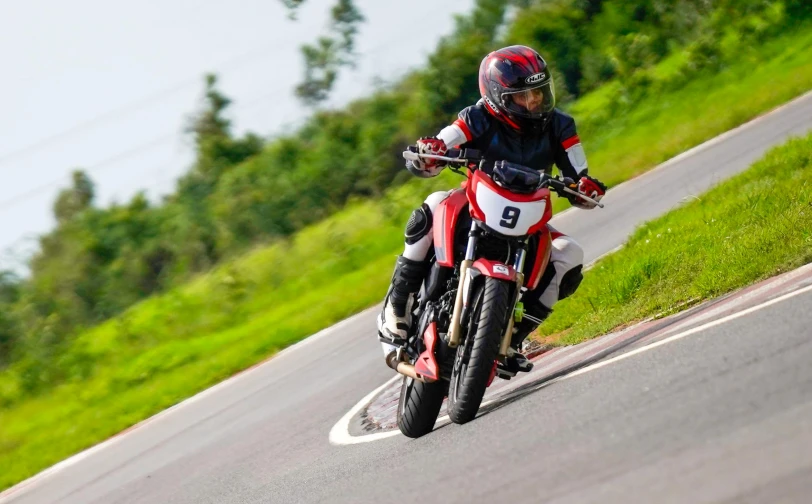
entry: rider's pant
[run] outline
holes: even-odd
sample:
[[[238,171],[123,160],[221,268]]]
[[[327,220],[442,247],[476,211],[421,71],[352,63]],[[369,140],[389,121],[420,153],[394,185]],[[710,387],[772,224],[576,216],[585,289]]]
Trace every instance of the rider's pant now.
[[[537,288],[525,294],[523,298],[526,306],[537,300],[550,310],[556,302],[572,294],[579,285],[584,257],[583,249],[575,240],[555,230],[552,226],[548,225],[552,235],[552,247],[550,263]],[[433,245],[432,218],[437,207],[450,193],[446,191],[439,191],[428,196],[421,207],[414,212],[407,225],[405,250],[402,255],[410,260],[421,261],[426,259]],[[387,353],[386,343],[383,351]]]

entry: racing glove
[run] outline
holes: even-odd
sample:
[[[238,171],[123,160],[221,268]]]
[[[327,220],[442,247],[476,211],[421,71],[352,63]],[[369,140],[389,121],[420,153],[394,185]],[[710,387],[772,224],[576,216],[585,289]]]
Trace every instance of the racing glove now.
[[[443,140],[432,137],[425,137],[419,139],[416,144],[417,150],[419,154],[425,154],[443,156],[447,153],[447,148]],[[442,161],[430,159],[419,159],[411,162],[414,167],[421,172],[423,176],[433,177],[441,172],[446,163]]]
[[[607,187],[598,180],[587,175],[582,177],[577,184],[577,190],[596,201],[600,201],[603,196],[606,193]],[[585,200],[575,195],[570,195],[569,198],[571,204],[579,208],[587,209],[591,209],[597,206],[593,203]]]

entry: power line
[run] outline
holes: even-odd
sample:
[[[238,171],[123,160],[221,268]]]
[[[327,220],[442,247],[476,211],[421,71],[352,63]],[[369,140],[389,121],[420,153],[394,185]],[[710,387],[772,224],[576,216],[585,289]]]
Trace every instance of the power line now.
[[[37,141],[20,149],[0,155],[0,165],[20,157],[33,153],[50,144],[63,140],[83,131],[91,129],[112,119],[130,114],[154,103],[159,102],[191,85],[200,83],[200,77],[187,79],[167,88],[102,114],[63,131]],[[280,37],[271,44],[244,53],[216,66],[214,72],[219,73],[257,60],[268,55],[268,50],[284,40]]]
[[[199,83],[199,78],[184,81],[171,87],[111,111],[57,134],[39,141],[22,149],[0,156],[0,165],[51,143],[61,140],[79,132],[96,126],[116,117],[128,114],[167,97],[194,83]],[[157,138],[112,156],[86,169],[86,173],[98,173],[121,161],[134,157],[143,152],[169,142],[176,136],[172,134]],[[22,202],[38,195],[64,182],[64,175],[6,200],[0,202],[0,214]],[[260,56],[265,56],[268,49],[273,46],[269,45],[242,54],[219,65],[219,70],[232,69],[256,60]],[[277,89],[248,100],[236,103],[233,109],[242,109],[249,106],[254,106],[278,95]],[[381,43],[370,49],[361,53],[363,55],[375,54],[401,41],[402,37],[395,37]]]
[[[17,150],[0,155],[0,165],[37,151],[50,144],[63,140],[83,131],[91,129],[112,119],[130,114],[145,107],[159,102],[191,85],[199,84],[200,78],[196,77],[187,79],[167,88],[102,114],[63,131],[37,141]],[[280,43],[287,40],[280,37],[265,46],[248,51],[215,66],[214,73],[222,73],[268,56],[268,50],[275,48]],[[360,54],[363,55],[374,54],[401,41],[403,37],[394,37]]]
[[[94,127],[118,116],[125,115],[142,108],[154,102],[161,101],[164,97],[175,93],[185,87],[189,83],[184,83],[154,94],[138,101],[132,102],[125,106],[111,111],[96,117],[71,128],[36,142],[16,151],[8,153],[0,157],[0,164],[6,163],[12,160],[39,150],[46,145],[68,138],[77,133]]]
[[[172,134],[156,138],[150,141],[114,155],[85,169],[87,174],[99,173],[121,161],[134,157],[143,152],[170,142],[178,134]],[[0,214],[24,201],[37,196],[46,191],[58,186],[65,181],[66,176],[64,175],[0,202]],[[278,91],[272,91],[258,96],[252,99],[235,104],[233,109],[241,109],[249,106],[253,106],[278,96]],[[0,158],[0,164],[8,159]],[[64,132],[65,137],[72,132]]]
[[[150,141],[114,155],[84,170],[89,174],[101,172],[119,162],[136,156],[142,152],[167,143],[177,136],[173,134],[156,138]],[[0,158],[1,164],[30,150],[35,150],[44,144],[52,142],[75,133],[80,130],[102,122],[113,116],[115,112],[120,112],[125,109],[120,109],[100,116],[93,120],[42,141],[38,143]],[[57,186],[65,180],[66,176],[62,176],[0,202],[0,214],[22,202]],[[235,104],[233,109],[243,109],[249,106],[254,106],[277,96],[279,91],[272,91],[258,96],[252,99]],[[126,109],[142,106],[146,103],[160,99],[159,93],[139,102],[128,105]],[[172,92],[179,90],[182,86],[177,86]]]
[[[159,137],[130,149],[114,155],[100,162],[95,164],[84,170],[87,173],[99,173],[121,161],[134,157],[142,153],[164,144],[168,143],[176,138],[176,134]],[[63,175],[8,199],[0,202],[0,213],[4,212],[22,202],[36,196],[61,184],[65,181],[67,176]]]
[[[176,133],[155,138],[154,139],[113,155],[99,162],[92,165],[84,170],[87,174],[99,173],[121,161],[134,157],[144,152],[152,149],[158,146],[166,144],[179,136]],[[0,213],[4,212],[9,209],[26,200],[36,196],[63,183],[67,176],[63,175],[17,195],[6,200],[0,202]],[[255,99],[240,104],[236,104],[234,108],[239,108],[250,105],[254,105],[277,95],[275,92],[265,94],[261,95]]]

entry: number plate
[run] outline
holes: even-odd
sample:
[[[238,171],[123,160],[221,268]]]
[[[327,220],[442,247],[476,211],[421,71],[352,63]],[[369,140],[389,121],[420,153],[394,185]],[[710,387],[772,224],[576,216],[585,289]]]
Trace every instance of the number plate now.
[[[492,229],[508,236],[522,236],[528,234],[528,230],[542,219],[546,206],[546,200],[542,199],[537,201],[527,202],[514,202],[502,196],[483,183],[478,183],[476,189],[476,203],[485,215],[485,223]]]

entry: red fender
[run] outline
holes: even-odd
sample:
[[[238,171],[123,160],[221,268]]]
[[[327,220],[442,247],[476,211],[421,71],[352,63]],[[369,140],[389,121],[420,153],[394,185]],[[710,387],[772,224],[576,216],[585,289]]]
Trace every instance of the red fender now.
[[[513,267],[502,263],[501,262],[480,258],[473,263],[471,267],[480,271],[483,275],[507,281],[515,282],[517,273]]]
[[[428,381],[435,381],[439,380],[439,367],[435,355],[437,340],[436,322],[431,322],[424,332],[423,339],[426,349],[418,358],[415,363],[415,372],[423,377]]]

